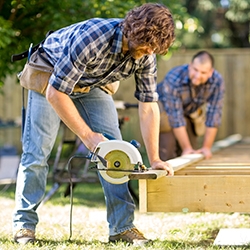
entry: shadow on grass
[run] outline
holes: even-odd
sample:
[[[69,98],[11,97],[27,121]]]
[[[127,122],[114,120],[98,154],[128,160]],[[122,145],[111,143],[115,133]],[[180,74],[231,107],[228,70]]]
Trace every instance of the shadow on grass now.
[[[101,185],[100,183],[77,183],[73,189],[73,204],[76,205],[82,205],[90,207],[104,207],[105,205],[105,201],[104,196]],[[61,205],[66,205],[70,203],[70,194],[65,197],[65,192],[68,192],[69,186],[69,184],[65,183],[60,186],[60,187],[52,197],[50,197],[49,201],[46,201],[54,205],[58,204]]]
[[[90,207],[105,207],[105,201],[103,192],[101,184],[98,182],[93,183],[78,183],[74,185],[73,192],[73,205],[82,205]],[[62,183],[59,187],[52,196],[51,196],[47,202],[51,203],[53,205],[66,205],[70,203],[70,196],[69,187],[70,187],[68,183]],[[7,186],[4,185],[0,186],[1,193],[0,193],[2,197],[14,199],[15,195],[15,184],[11,184]],[[136,205],[138,205],[138,184],[135,180],[130,182],[130,187],[133,192],[133,194]],[[53,184],[52,180],[48,180],[46,191],[46,196],[52,188]]]
[[[98,241],[100,240],[90,240],[92,241],[84,240],[58,240],[42,239],[38,239],[33,243],[29,243],[25,245],[21,245],[13,241],[3,237],[0,237],[0,250],[1,248],[2,250],[1,245],[5,246],[4,250],[7,249],[13,249],[11,250],[19,249],[17,250],[23,249],[27,250],[40,249],[67,249],[71,250],[80,249],[113,249],[124,249],[128,246],[130,250],[132,246],[132,245],[122,242],[113,243]]]
[[[105,201],[104,196],[101,185],[100,183],[77,183],[77,184],[73,190],[73,201],[74,205],[82,205],[92,207],[105,207]],[[67,190],[69,185],[66,183],[60,185],[59,189],[50,198],[47,202],[52,204],[53,205],[66,205],[70,203],[70,197],[69,195],[65,197],[65,193]],[[7,198],[14,199],[15,195],[15,184],[11,184],[6,190],[4,186],[0,186],[0,190],[4,190],[0,193],[1,197],[3,197]],[[49,181],[46,188],[46,195],[48,192],[52,187],[52,181]]]
[[[92,241],[75,239],[69,240],[68,239],[62,240],[38,239],[34,244],[29,244],[25,245],[22,249],[26,249],[26,250],[39,248],[44,249],[59,249],[60,245],[64,250],[66,246],[66,248],[71,250],[76,249],[83,249],[83,247],[87,247],[87,249],[138,249],[138,247],[133,248],[133,246],[126,243],[121,242],[115,243],[104,242],[97,240],[90,240]],[[250,249],[249,246],[214,246],[212,237],[211,235],[211,239],[207,239],[196,242],[191,241],[169,240],[156,240],[149,244],[143,247],[143,249],[158,249],[171,250],[175,249],[186,250],[196,249],[232,250],[243,250]],[[0,237],[1,244],[7,246],[12,249],[19,249],[20,245],[11,241],[6,237]],[[217,230],[214,230],[214,235]]]
[[[96,240],[91,241],[83,240],[62,240],[58,241],[52,240],[42,240],[38,239],[35,243],[35,245],[40,247],[49,246],[61,246],[59,245],[68,246],[70,250],[74,248],[74,246],[83,246],[100,245],[106,245],[110,244],[107,242],[103,242]]]
[[[236,246],[219,246],[213,245],[216,235],[213,239],[211,235],[211,238],[207,239],[203,239],[196,242],[192,241],[168,240],[164,241],[156,240],[153,245],[154,249],[158,249],[171,250],[175,249],[182,250],[191,250],[195,249],[206,250],[245,250],[250,249],[250,245]],[[217,234],[218,230],[214,230],[214,232],[212,232]]]

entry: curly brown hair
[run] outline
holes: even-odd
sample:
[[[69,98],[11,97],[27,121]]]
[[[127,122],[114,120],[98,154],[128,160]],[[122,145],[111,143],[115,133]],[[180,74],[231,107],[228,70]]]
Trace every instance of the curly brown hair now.
[[[167,7],[161,4],[155,3],[146,3],[129,11],[126,16],[121,25],[122,25],[123,33],[128,40],[130,40],[139,45],[146,45],[150,46],[156,50],[153,51],[157,54],[165,54],[168,52],[168,48],[171,46],[174,41],[175,37],[174,30],[174,23],[173,18],[171,13]]]

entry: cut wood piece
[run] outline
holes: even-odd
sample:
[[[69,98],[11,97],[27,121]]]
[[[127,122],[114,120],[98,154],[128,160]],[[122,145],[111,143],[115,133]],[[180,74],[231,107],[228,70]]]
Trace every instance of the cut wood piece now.
[[[129,174],[128,176],[130,180],[149,179],[156,179],[167,175],[167,171],[165,170],[155,170],[151,169],[144,172],[140,172],[134,173]]]

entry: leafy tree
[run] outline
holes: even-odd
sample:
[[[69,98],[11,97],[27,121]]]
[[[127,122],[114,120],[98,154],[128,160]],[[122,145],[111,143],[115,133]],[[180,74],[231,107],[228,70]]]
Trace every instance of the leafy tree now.
[[[0,83],[4,81],[5,77],[10,74],[16,73],[21,70],[24,64],[24,61],[22,61],[11,63],[11,55],[20,53],[28,49],[30,43],[36,44],[43,40],[46,34],[50,30],[55,30],[73,23],[94,17],[101,17],[105,18],[114,17],[124,17],[127,11],[146,2],[152,2],[154,1],[132,0],[123,1],[111,0],[93,0],[89,1],[79,0],[6,0],[0,0],[0,69]],[[174,0],[166,0],[161,2],[170,8],[175,18],[180,20],[187,15],[186,9]]]
[[[197,18],[200,22],[202,29],[198,30],[191,38],[189,35],[190,41],[185,40],[185,45],[188,47],[222,47],[250,47],[249,31],[250,17],[250,0],[186,0],[185,5],[189,14]]]
[[[225,2],[227,3],[224,7],[226,11],[225,14],[225,18],[227,19],[229,27],[232,32],[231,33],[231,38],[232,44],[238,47],[250,47],[250,33],[249,35],[250,27],[250,0],[231,0]]]

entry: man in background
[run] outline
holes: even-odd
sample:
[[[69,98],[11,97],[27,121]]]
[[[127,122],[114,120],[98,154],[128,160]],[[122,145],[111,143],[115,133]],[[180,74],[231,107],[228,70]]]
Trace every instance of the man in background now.
[[[212,155],[211,149],[217,133],[218,128],[221,123],[222,110],[224,93],[224,82],[222,76],[214,68],[214,59],[212,55],[206,51],[201,51],[193,56],[191,63],[178,66],[169,71],[162,82],[158,84],[157,89],[159,96],[159,103],[161,111],[161,126],[159,140],[159,149],[161,160],[167,160],[182,155],[194,153],[200,153],[204,154],[205,158],[210,158]],[[204,134],[202,146],[197,151],[197,138]]]

